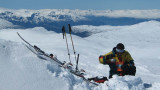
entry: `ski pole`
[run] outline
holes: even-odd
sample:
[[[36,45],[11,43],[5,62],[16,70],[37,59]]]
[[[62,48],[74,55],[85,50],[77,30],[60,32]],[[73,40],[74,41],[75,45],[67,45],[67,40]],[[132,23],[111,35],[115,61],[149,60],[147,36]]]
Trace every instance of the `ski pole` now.
[[[79,57],[79,53],[78,55],[76,65],[76,71],[78,71],[78,67]]]
[[[71,62],[69,50],[67,38],[65,30],[65,29],[64,25],[62,28],[63,38],[63,40],[65,36],[66,39],[66,43],[68,52],[70,64]]]
[[[74,46],[72,37],[71,32],[72,32],[70,24],[68,24],[70,36],[71,38],[73,50],[75,57],[75,61],[76,59],[76,54]]]

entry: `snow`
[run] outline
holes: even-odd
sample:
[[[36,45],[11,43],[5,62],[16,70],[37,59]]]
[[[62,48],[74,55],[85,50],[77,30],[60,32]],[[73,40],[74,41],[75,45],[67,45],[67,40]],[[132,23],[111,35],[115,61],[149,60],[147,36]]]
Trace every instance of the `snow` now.
[[[90,34],[90,36],[85,38],[79,37],[75,35],[72,36],[74,42],[76,53],[80,55],[79,68],[84,69],[87,73],[86,77],[103,76],[108,76],[109,70],[109,66],[100,64],[98,60],[99,55],[103,55],[112,50],[115,45],[120,42],[124,43],[126,50],[129,51],[133,58],[134,58],[137,69],[136,76],[127,76],[123,77],[115,76],[107,82],[96,87],[89,85],[80,78],[73,75],[66,70],[59,67],[53,62],[46,61],[42,60],[37,57],[25,47],[22,40],[18,36],[15,32],[19,32],[22,35],[24,39],[31,43],[31,44],[36,45],[47,53],[52,53],[57,56],[58,60],[69,62],[67,53],[66,44],[61,33],[56,33],[52,31],[48,31],[42,27],[38,27],[26,29],[7,29],[1,28],[0,31],[0,90],[62,90],[147,90],[158,90],[160,87],[160,75],[159,68],[160,58],[159,54],[160,48],[159,49],[160,31],[160,22],[154,21],[150,21],[128,26],[90,26],[86,25],[82,26],[74,26],[73,29],[74,32],[81,32],[81,30],[88,31]],[[72,62],[75,67],[75,61],[69,34],[67,34],[71,56]]]

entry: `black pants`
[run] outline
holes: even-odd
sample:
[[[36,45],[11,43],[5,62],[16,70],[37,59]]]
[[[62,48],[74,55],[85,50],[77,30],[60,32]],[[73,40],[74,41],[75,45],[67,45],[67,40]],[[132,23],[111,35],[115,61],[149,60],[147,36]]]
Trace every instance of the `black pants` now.
[[[136,67],[134,66],[126,66],[124,67],[123,68],[123,73],[122,71],[123,75],[131,75],[135,76],[136,72]]]
[[[112,78],[113,75],[120,75],[118,74],[122,73],[122,76],[126,75],[130,75],[135,76],[136,72],[136,67],[134,66],[126,66],[128,65],[124,66],[122,69],[124,70],[122,72],[113,72],[111,69],[110,73],[109,78]],[[112,72],[112,73],[111,74],[111,72]]]

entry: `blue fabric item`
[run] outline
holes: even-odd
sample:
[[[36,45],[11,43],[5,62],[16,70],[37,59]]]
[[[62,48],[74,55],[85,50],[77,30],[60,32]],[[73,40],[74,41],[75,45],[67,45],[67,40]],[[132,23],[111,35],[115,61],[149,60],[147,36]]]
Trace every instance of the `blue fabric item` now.
[[[129,64],[130,67],[134,65],[133,64]]]

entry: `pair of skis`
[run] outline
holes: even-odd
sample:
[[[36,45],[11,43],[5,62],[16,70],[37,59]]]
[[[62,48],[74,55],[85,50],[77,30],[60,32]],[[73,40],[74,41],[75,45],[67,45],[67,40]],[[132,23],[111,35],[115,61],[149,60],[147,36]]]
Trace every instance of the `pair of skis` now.
[[[69,31],[72,44],[72,46],[75,58],[76,64],[76,69],[78,72],[78,67],[79,57],[79,53],[76,58],[76,53],[73,42],[72,35],[71,34],[72,30],[70,24],[68,24]],[[62,27],[63,39],[65,38],[66,42],[67,49],[70,63],[71,63],[70,53],[68,45],[68,42],[66,34],[65,26]]]
[[[83,80],[90,84],[95,85],[93,86],[98,86],[98,84],[94,82],[91,81],[91,80],[84,77],[84,72],[83,71],[79,71],[77,66],[75,67],[77,67],[75,70],[71,65],[67,65],[67,63],[63,62],[61,62],[61,61],[56,58],[58,57],[49,57],[51,56],[47,54],[38,47],[36,45],[32,45],[24,39],[23,39],[21,35],[17,32],[18,36],[25,42],[25,46],[39,58],[45,60],[53,61],[59,66],[63,68],[68,70],[68,71],[74,75],[75,75],[82,78]]]
[[[38,56],[38,58],[45,60],[48,60],[48,58],[55,61],[58,65],[62,66],[65,64],[56,58],[57,57],[52,58],[38,47],[36,45],[32,45],[28,42],[17,32],[18,36],[26,43],[25,46],[32,52]]]

